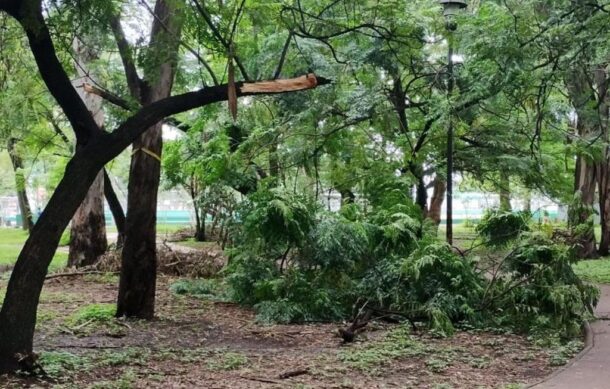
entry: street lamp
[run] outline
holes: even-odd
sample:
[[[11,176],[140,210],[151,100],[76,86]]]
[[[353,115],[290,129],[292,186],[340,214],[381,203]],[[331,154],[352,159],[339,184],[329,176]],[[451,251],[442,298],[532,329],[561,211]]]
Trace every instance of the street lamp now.
[[[449,99],[452,93],[454,85],[453,64],[453,40],[451,35],[457,28],[457,23],[454,18],[461,10],[467,7],[466,1],[462,0],[438,0],[443,8],[443,13],[446,22],[445,24],[448,34],[447,40],[448,44],[448,87],[447,91]],[[452,205],[453,195],[453,183],[452,179],[453,167],[453,146],[454,140],[452,116],[450,107],[447,137],[447,188],[446,199],[447,203],[446,214],[446,240],[451,246],[453,242],[453,209]]]

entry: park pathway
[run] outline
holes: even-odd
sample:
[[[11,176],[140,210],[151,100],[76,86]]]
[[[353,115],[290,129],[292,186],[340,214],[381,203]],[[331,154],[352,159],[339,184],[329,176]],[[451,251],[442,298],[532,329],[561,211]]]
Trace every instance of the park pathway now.
[[[610,285],[600,285],[601,294],[599,303],[596,309],[596,316],[601,319],[591,323],[591,328],[593,332],[593,343],[591,348],[570,365],[553,376],[548,380],[533,387],[536,389],[610,389],[610,383]]]

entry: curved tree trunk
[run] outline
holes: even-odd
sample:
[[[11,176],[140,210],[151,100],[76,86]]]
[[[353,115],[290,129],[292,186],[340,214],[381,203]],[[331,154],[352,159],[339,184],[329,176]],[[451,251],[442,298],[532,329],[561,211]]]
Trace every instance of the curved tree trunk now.
[[[62,234],[74,213],[84,198],[99,169],[81,154],[73,159],[68,165],[64,176],[32,231],[19,256],[11,275],[0,314],[0,372],[14,371],[20,368],[25,369],[34,361],[32,354],[33,335],[36,321],[37,306],[48,267],[54,255]]]
[[[22,228],[30,233],[34,224],[33,222],[31,209],[26,189],[25,180],[23,173],[23,162],[15,147],[16,141],[14,138],[9,138],[7,148],[10,157],[15,177],[15,184],[19,207],[22,218]]]
[[[162,123],[158,123],[146,131],[133,145],[133,152],[130,171],[125,239],[122,255],[122,264],[117,307],[117,316],[124,316],[151,319],[154,315],[157,258],[156,245],[156,221],[157,199],[160,176],[162,145]],[[145,81],[139,82],[145,86],[138,96],[143,107],[170,95],[176,68],[176,60],[182,23],[180,8],[181,2],[166,0],[157,0],[154,11],[155,17],[151,33],[151,52],[158,64],[157,68],[149,70]],[[138,91],[132,89],[132,94],[136,95]]]
[[[104,173],[100,171],[81,205],[73,217],[70,232],[70,240],[68,262],[69,267],[81,267],[95,264],[108,248],[104,211]],[[76,53],[76,62],[75,67],[79,78],[74,81],[76,89],[98,126],[102,127],[104,123],[104,113],[102,107],[102,98],[93,94],[86,93],[82,87],[84,83],[88,84],[92,83],[88,66],[98,56],[91,49],[87,47],[77,38],[74,42],[73,46]]]

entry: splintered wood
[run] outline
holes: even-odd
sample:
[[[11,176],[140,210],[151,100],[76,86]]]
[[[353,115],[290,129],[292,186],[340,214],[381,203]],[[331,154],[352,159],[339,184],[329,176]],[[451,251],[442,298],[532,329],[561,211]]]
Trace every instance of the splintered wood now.
[[[244,83],[240,89],[243,94],[253,93],[278,93],[303,90],[311,89],[316,87],[318,83],[317,78],[314,73],[311,73],[297,78],[268,81],[263,81],[251,83]]]

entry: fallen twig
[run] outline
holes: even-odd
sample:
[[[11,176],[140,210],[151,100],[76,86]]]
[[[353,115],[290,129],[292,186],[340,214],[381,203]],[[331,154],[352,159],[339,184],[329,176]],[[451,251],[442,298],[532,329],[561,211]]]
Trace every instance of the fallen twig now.
[[[238,376],[243,379],[261,382],[266,383],[279,384],[283,384],[283,382],[281,381],[264,378],[255,377],[243,376]]]

